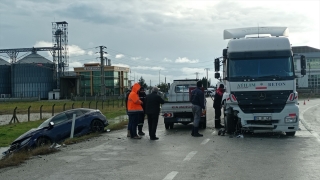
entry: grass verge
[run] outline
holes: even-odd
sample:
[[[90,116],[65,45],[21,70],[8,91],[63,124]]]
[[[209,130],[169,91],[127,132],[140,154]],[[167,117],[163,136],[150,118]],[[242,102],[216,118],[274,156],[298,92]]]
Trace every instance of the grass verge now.
[[[17,166],[23,163],[27,160],[34,156],[40,155],[44,155],[54,153],[58,151],[59,151],[59,149],[53,148],[49,148],[49,146],[44,146],[46,147],[41,147],[33,149],[29,151],[23,151],[15,153],[12,154],[7,157],[0,159],[0,169],[3,168],[13,166]],[[91,133],[86,135],[78,137],[73,138],[69,138],[64,141],[63,144],[70,145],[77,143],[78,143],[89,140],[89,139],[101,136],[101,133]],[[110,131],[123,129],[128,123],[128,120],[122,120],[116,123],[112,123],[106,128],[112,130]]]

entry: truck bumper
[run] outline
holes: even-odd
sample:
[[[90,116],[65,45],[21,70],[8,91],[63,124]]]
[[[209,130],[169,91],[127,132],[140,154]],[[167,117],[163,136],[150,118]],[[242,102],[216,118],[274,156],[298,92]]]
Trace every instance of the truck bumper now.
[[[238,111],[237,117],[241,119],[241,125],[244,130],[248,130],[254,132],[293,132],[298,130],[299,128],[299,110],[298,105],[291,103],[293,104],[286,104],[285,108],[279,113],[257,113],[249,114],[243,113],[243,111],[237,105],[233,106],[230,107],[232,107],[234,111]],[[286,118],[291,116],[294,115],[295,113],[296,118],[296,122],[285,122]],[[266,120],[260,120],[256,119],[259,117],[267,117],[270,119]]]

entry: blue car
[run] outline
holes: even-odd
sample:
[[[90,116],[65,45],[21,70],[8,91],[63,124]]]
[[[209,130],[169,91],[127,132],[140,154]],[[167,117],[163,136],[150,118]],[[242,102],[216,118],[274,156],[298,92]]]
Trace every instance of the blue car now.
[[[105,116],[99,110],[83,108],[78,108],[76,109],[68,110],[60,113],[48,119],[41,124],[38,128],[34,128],[23,134],[11,143],[10,148],[2,154],[6,155],[19,150],[24,149],[28,149],[54,143],[59,143],[66,139],[70,137],[72,124],[73,114],[75,114],[74,137],[84,135],[93,132],[103,132],[105,127],[108,126],[108,122]]]

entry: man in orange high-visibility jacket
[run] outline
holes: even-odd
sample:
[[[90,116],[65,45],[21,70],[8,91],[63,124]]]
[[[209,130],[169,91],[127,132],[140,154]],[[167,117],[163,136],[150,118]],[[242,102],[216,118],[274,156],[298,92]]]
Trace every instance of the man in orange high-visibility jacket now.
[[[136,139],[141,139],[141,137],[137,135],[137,128],[138,122],[140,118],[143,114],[143,110],[142,106],[143,102],[141,101],[139,97],[138,92],[140,89],[140,84],[136,83],[132,86],[132,88],[131,92],[129,95],[127,105],[127,109],[128,109],[127,113],[129,117],[129,121],[131,121],[131,126],[130,130],[131,138]]]

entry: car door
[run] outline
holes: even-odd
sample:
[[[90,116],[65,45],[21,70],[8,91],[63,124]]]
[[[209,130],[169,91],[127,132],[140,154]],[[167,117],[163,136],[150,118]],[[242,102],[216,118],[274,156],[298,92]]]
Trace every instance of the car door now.
[[[74,135],[76,135],[82,132],[83,130],[83,129],[87,128],[88,124],[85,120],[85,116],[83,112],[81,110],[77,109],[76,109],[72,111],[70,111],[66,113],[67,115],[71,120],[72,122],[73,116],[74,113],[76,115],[75,122],[74,131]]]
[[[65,139],[69,137],[70,137],[71,127],[71,121],[68,117],[65,112],[63,112],[56,115],[56,116],[52,118],[51,122],[55,123],[52,129],[50,129],[50,136],[54,138],[52,139],[56,142],[60,142],[60,141]]]

